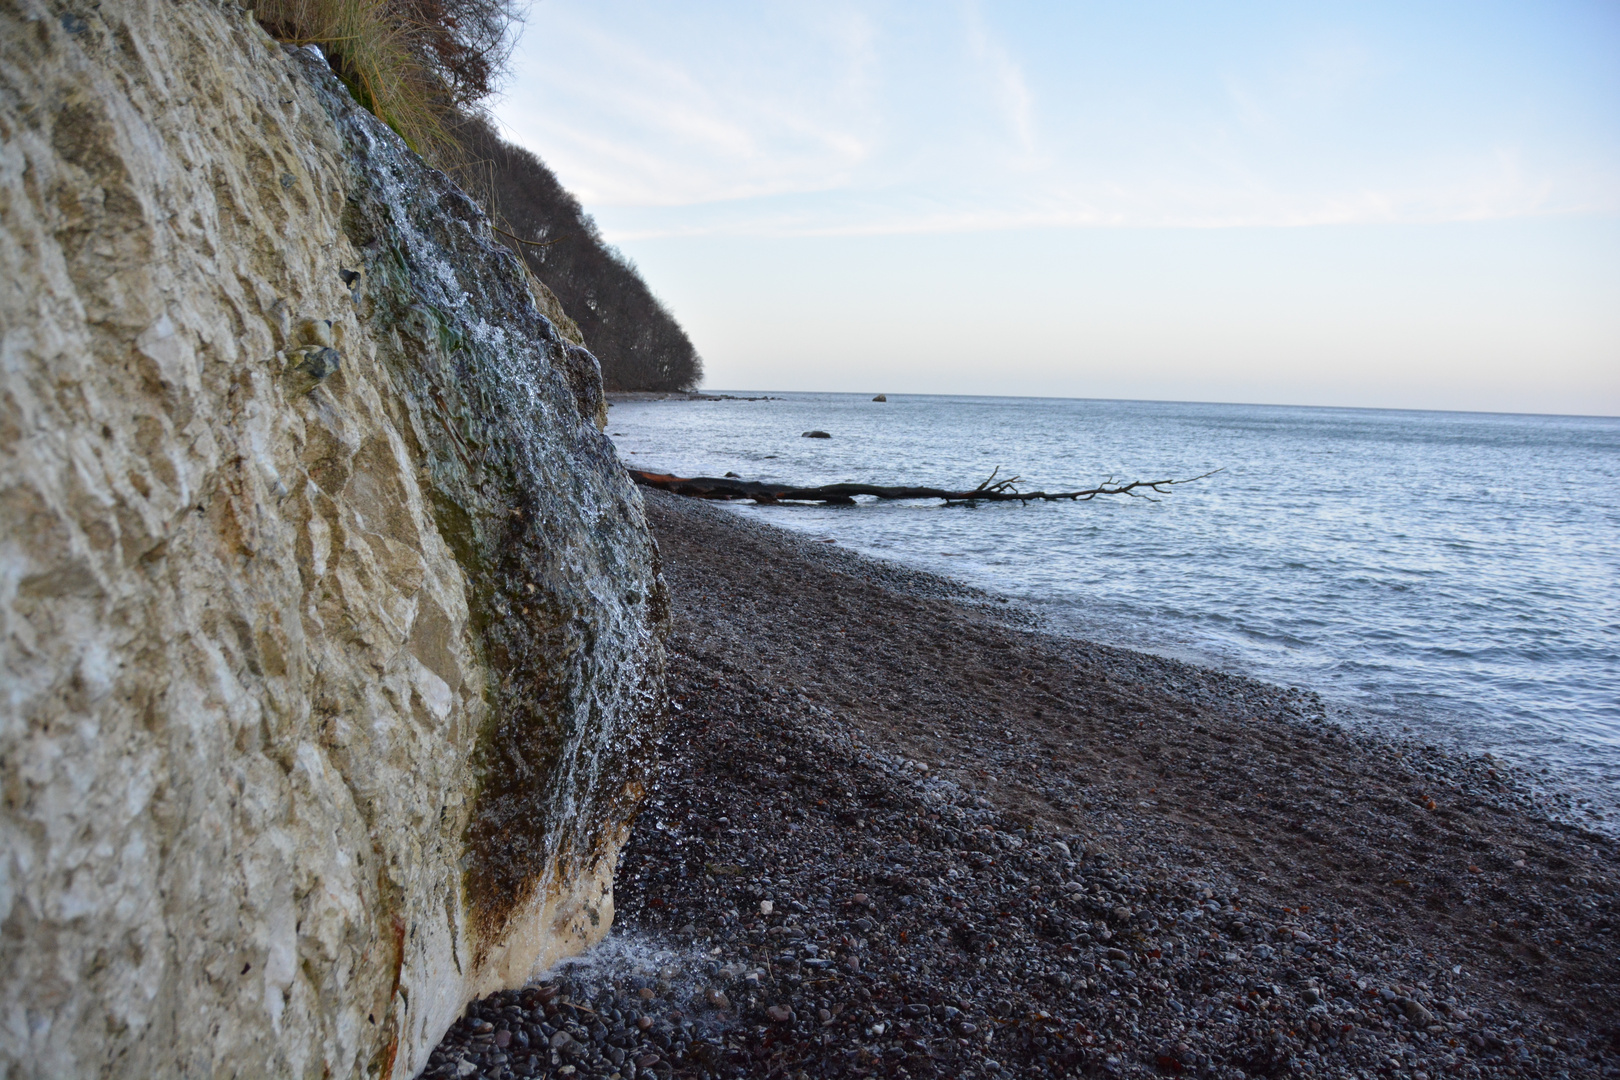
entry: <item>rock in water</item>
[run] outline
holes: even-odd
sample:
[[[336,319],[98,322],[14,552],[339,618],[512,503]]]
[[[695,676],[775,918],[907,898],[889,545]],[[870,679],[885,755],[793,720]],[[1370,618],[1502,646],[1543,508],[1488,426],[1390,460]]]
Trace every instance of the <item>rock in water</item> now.
[[[887,402],[886,394],[879,394],[870,399],[874,402]]]
[[[139,0],[87,9],[69,23],[37,0],[0,10],[0,328],[0,550],[4,550],[0,922],[0,1074],[36,1076],[412,1076],[470,996],[522,982],[535,966],[605,934],[612,916],[611,869],[641,787],[647,728],[661,692],[665,596],[637,494],[601,431],[604,403],[596,361],[537,307],[537,291],[472,202],[353,101],[313,50],[284,50],[237,7]]]
[[[830,439],[832,436],[827,432],[819,430],[810,430],[802,433],[802,437],[816,439]]]

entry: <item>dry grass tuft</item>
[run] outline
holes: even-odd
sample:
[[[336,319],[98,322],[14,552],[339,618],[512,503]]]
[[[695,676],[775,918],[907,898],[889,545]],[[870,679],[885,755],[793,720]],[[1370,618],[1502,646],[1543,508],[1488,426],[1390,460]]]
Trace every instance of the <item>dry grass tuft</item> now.
[[[506,63],[515,18],[510,0],[261,0],[254,14],[269,33],[287,44],[320,46],[334,71],[358,101],[396,131],[414,151],[442,169],[456,166],[460,156],[454,129],[458,115],[490,92]]]

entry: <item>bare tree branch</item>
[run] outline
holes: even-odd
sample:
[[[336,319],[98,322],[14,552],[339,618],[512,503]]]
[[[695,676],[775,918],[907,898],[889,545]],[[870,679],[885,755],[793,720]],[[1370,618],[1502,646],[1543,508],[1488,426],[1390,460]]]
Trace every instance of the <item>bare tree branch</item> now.
[[[558,237],[542,242],[533,241],[524,239],[507,230],[491,224],[490,229],[519,243],[536,248],[546,248],[563,241],[567,237]]]
[[[683,477],[631,469],[627,470],[636,483],[689,497],[728,500],[749,500],[763,504],[786,502],[817,502],[836,505],[853,505],[856,496],[864,495],[886,500],[939,499],[951,505],[981,502],[1089,501],[1100,495],[1125,495],[1141,498],[1170,494],[1173,487],[1204,479],[1224,470],[1217,469],[1194,477],[1115,483],[1112,476],[1094,488],[1055,492],[1018,490],[1019,476],[998,480],[999,467],[974,489],[959,490],[914,486],[891,486],[849,483],[815,486],[798,486],[744,480],[737,478]]]

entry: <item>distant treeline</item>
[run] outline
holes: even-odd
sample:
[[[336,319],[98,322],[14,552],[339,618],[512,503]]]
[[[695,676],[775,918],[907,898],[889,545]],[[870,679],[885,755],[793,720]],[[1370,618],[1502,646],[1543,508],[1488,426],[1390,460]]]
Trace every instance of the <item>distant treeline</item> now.
[[[255,17],[279,41],[321,45],[331,66],[361,104],[378,115],[432,163],[453,173],[510,235],[503,238],[554,293],[601,364],[606,388],[622,390],[679,390],[695,388],[701,377],[701,360],[683,330],[643,281],[632,262],[604,242],[593,220],[536,156],[503,142],[477,111],[506,70],[520,8],[517,0],[257,0]]]
[[[702,361],[680,324],[645,284],[634,264],[604,241],[594,221],[535,154],[502,141],[488,123],[480,119],[467,119],[456,132],[466,164],[460,170],[468,186],[489,208],[495,221],[511,235],[501,237],[557,296],[568,315],[577,323],[587,346],[601,364],[605,386],[610,390],[684,390],[696,387],[702,376]]]

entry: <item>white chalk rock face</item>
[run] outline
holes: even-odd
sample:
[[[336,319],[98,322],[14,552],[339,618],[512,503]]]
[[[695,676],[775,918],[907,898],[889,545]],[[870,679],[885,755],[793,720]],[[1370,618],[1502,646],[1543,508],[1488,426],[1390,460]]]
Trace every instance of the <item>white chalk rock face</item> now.
[[[240,10],[195,2],[132,0],[64,9],[21,0],[0,8],[0,1075],[15,1076],[412,1076],[469,997],[524,981],[534,968],[607,932],[613,867],[636,799],[661,683],[664,594],[638,496],[596,423],[603,406],[595,360],[537,310],[531,284],[471,202],[353,102],[314,53],[278,47]]]

